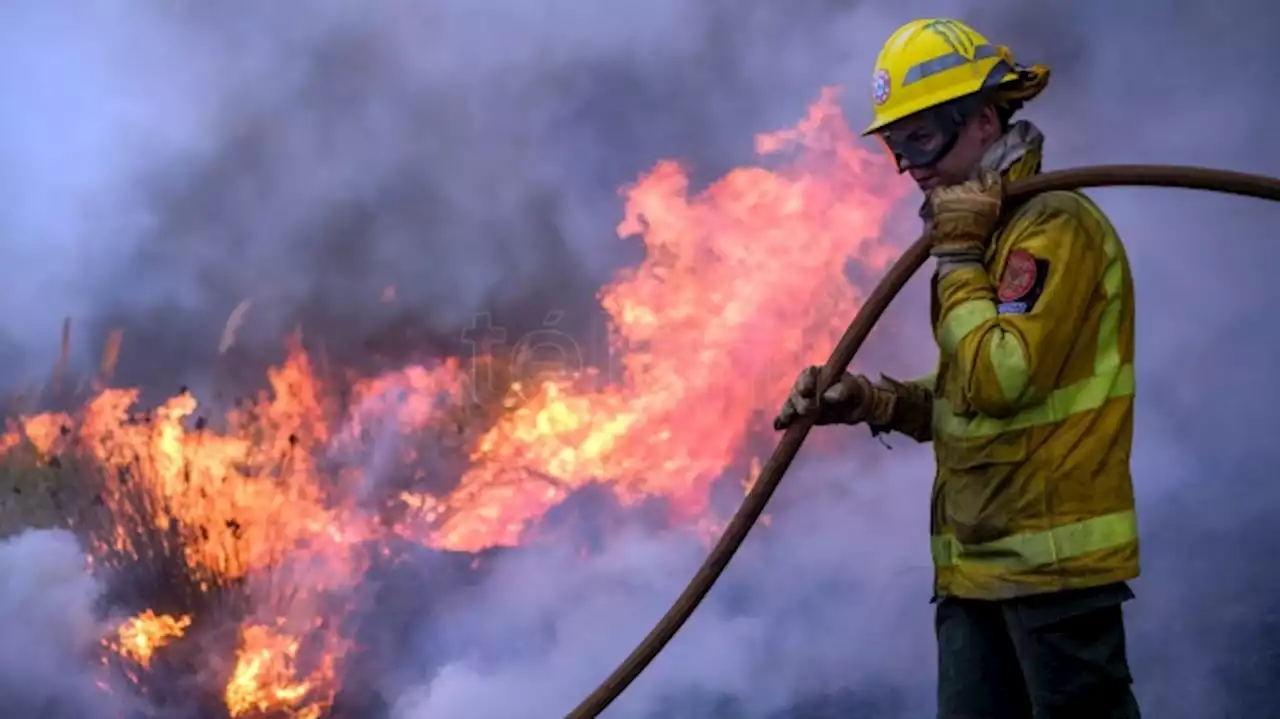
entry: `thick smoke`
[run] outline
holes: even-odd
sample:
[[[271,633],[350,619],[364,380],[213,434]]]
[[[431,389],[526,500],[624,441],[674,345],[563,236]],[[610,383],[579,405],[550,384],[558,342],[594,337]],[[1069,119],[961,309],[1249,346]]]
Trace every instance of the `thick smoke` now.
[[[821,716],[924,716],[930,705],[929,556],[914,539],[928,528],[915,508],[928,501],[928,483],[850,482],[854,472],[871,479],[887,470],[885,461],[809,461],[800,466],[792,486],[803,486],[804,497],[784,497],[770,516],[769,528],[760,532],[672,645],[609,715],[677,718]],[[401,693],[393,715],[401,719],[464,717],[479,719],[563,715],[633,647],[672,600],[703,559],[705,547],[692,536],[621,533],[585,560],[567,547],[509,555],[494,568],[490,580],[458,602],[461,608],[437,615],[422,628],[421,645],[448,655],[432,657],[432,681]],[[905,469],[926,477],[928,463],[918,454],[905,460]],[[886,516],[898,518],[896,526],[883,523]]]
[[[1055,81],[1027,114],[1046,130],[1050,168],[1097,162],[1192,162],[1280,175],[1280,144],[1272,136],[1276,9],[1253,1],[1166,3],[1157,19],[1141,4],[899,3],[890,10],[831,0],[616,2],[311,2],[305,10],[251,2],[136,4],[103,0],[67,10],[49,3],[13,2],[0,33],[2,118],[0,296],[15,309],[0,318],[0,347],[10,382],[44,373],[55,355],[58,322],[71,314],[93,337],[76,345],[81,366],[91,366],[97,340],[112,326],[127,330],[120,379],[149,385],[199,380],[215,370],[222,323],[239,301],[251,300],[236,357],[255,368],[297,324],[340,357],[459,349],[460,331],[481,311],[516,329],[560,310],[579,328],[592,322],[592,294],[617,266],[636,259],[612,235],[620,211],[615,190],[658,157],[687,157],[705,179],[748,157],[752,133],[792,122],[823,83],[847,83],[851,122],[865,118],[862,100],[877,46],[894,26],[921,13],[966,18],[1025,60],[1051,63]],[[1134,461],[1146,568],[1128,612],[1138,694],[1152,716],[1265,715],[1280,628],[1274,620],[1276,468],[1280,453],[1267,435],[1278,387],[1270,370],[1280,331],[1265,315],[1280,299],[1274,205],[1168,191],[1097,191],[1129,247],[1139,298],[1139,409]],[[771,528],[756,535],[689,627],[610,715],[628,717],[836,715],[925,716],[933,703],[926,513],[929,451],[899,438],[889,453],[858,431],[846,431],[847,453],[808,452],[781,492]],[[402,719],[558,716],[603,677],[662,612],[704,551],[693,538],[636,531],[613,536],[586,561],[558,544],[501,558],[483,583],[423,621],[409,659],[380,686]],[[908,376],[933,363],[921,285],[916,283],[887,319],[900,331],[878,335],[865,368]],[[27,686],[39,664],[5,641],[0,686]],[[40,551],[22,540],[1,550],[28,560]]]
[[[74,536],[64,531],[34,530],[0,541],[0,616],[4,617],[4,631],[0,635],[0,703],[8,716],[48,719],[85,719],[108,716],[119,709],[97,686],[85,666],[104,630],[93,611],[102,588],[86,572],[84,556]]]
[[[90,367],[107,329],[126,330],[120,380],[151,385],[199,379],[278,349],[284,334],[299,325],[339,360],[376,353],[402,355],[410,349],[459,351],[461,333],[481,311],[518,330],[560,310],[574,330],[590,324],[596,288],[633,255],[614,238],[618,188],[659,155],[693,156],[708,174],[730,164],[751,146],[749,128],[795,114],[817,87],[788,77],[813,69],[759,66],[772,45],[784,50],[810,21],[770,39],[771,20],[728,3],[579,3],[474,5],[458,2],[309,3],[307,15],[245,1],[217,6],[98,4],[83,17],[33,3],[23,3],[10,96],[21,96],[31,77],[15,67],[39,66],[47,75],[48,101],[18,108],[27,136],[15,135],[4,185],[40,201],[41,216],[17,215],[8,234],[20,238],[11,302],[54,296],[7,327],[14,353],[38,373],[47,367],[61,315],[74,314],[90,329],[76,345],[81,364]],[[244,299],[251,302],[232,358],[216,358],[223,321]],[[42,50],[46,35],[73,47],[72,62]],[[821,5],[801,3],[795,10],[814,15]]]

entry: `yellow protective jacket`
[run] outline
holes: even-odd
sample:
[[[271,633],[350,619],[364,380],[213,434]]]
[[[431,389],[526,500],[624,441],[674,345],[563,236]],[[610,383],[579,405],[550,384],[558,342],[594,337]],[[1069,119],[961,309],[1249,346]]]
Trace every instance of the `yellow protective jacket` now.
[[[1134,300],[1131,276],[1124,248],[1107,218],[1089,199],[1079,193],[1044,193],[1008,211],[996,231],[983,268],[962,268],[933,283],[932,322],[941,357],[935,375],[897,386],[900,401],[892,427],[934,444],[937,465],[931,520],[936,595],[1001,599],[1130,580],[1139,573],[1137,533],[1129,463],[1133,423]],[[1019,123],[995,164],[1009,181],[1039,172],[1042,136],[1026,123]]]

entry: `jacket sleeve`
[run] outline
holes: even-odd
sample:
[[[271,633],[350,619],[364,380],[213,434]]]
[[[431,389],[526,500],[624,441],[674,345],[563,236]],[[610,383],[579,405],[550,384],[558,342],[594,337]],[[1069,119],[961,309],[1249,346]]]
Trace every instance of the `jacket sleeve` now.
[[[1081,198],[1071,193],[1044,193],[1017,210],[1005,231],[1006,259],[998,285],[994,285],[985,268],[965,268],[954,271],[937,282],[937,298],[940,309],[936,337],[943,356],[952,359],[942,392],[957,413],[1004,417],[1041,402],[1052,389],[1089,311],[1090,301],[1107,263],[1100,230]]]
[[[894,409],[888,425],[870,425],[873,436],[889,431],[897,431],[923,444],[932,440],[932,422],[934,391],[937,372],[904,383],[882,375],[879,386],[894,393]]]

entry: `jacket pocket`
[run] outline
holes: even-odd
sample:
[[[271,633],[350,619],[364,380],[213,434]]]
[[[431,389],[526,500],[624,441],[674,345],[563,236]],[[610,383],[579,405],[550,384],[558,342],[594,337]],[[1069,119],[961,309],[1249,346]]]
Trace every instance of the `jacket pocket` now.
[[[936,512],[940,521],[952,530],[962,544],[980,544],[1006,536],[1012,515],[1020,504],[1017,495],[1019,470],[1028,458],[1029,437],[1024,431],[986,437],[957,439],[950,438],[937,445],[939,464],[939,482]]]

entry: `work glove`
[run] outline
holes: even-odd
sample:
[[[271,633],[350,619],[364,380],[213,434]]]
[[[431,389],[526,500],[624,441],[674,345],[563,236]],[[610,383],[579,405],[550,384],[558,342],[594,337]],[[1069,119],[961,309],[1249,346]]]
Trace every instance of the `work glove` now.
[[[977,178],[958,185],[940,188],[931,192],[928,198],[928,215],[931,220],[930,235],[932,242],[930,253],[937,261],[937,271],[940,278],[959,268],[967,266],[982,266],[986,251],[1000,214],[1003,197],[1003,181],[998,172],[984,171]]]
[[[875,387],[865,376],[846,373],[835,383],[824,392],[820,403],[814,400],[821,367],[808,367],[800,373],[774,422],[775,430],[783,430],[791,426],[803,415],[813,410],[816,403],[819,411],[815,421],[816,425],[872,423],[877,424],[888,424],[892,415],[894,395],[891,391]]]

